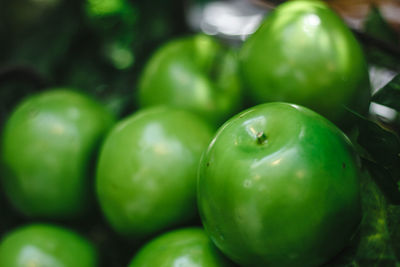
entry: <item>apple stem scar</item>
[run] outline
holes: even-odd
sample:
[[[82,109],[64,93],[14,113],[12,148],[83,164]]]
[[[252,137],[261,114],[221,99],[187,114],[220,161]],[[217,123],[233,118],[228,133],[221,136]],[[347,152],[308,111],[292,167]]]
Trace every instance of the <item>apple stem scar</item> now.
[[[256,138],[257,144],[262,145],[260,144],[264,144],[267,140],[267,137],[263,131],[261,131],[256,134]]]

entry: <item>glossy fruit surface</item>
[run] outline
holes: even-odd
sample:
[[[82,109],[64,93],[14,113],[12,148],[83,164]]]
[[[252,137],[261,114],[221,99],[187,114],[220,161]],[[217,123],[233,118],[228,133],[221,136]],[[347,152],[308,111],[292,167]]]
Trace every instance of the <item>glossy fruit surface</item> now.
[[[31,224],[17,229],[7,234],[0,243],[0,266],[5,267],[26,267],[30,266],[51,267],[93,267],[98,266],[97,252],[92,244],[78,234],[67,229],[52,225],[44,224]]]
[[[163,267],[173,267],[177,266],[194,267],[224,267],[233,266],[215,247],[202,228],[186,228],[168,232],[153,239],[139,250],[130,263],[129,267],[148,267],[152,266]]]
[[[94,158],[99,143],[106,132],[112,125],[114,121],[113,116],[97,102],[80,93],[64,89],[59,89],[48,91],[29,97],[17,106],[6,123],[2,138],[2,180],[7,197],[17,210],[27,216],[45,218],[69,219],[80,214],[88,206],[89,198],[90,165]]]
[[[345,135],[329,121],[311,110],[295,105],[283,103],[269,103],[253,107],[228,120],[218,131],[201,161],[199,174],[198,193],[199,210],[206,230],[218,248],[234,261],[244,266],[319,266],[337,254],[350,239],[360,221],[360,178],[359,163],[353,151],[353,147]]]
[[[104,214],[113,229],[122,235],[134,239],[146,238],[170,227],[188,222],[197,216],[196,199],[196,188],[197,170],[201,154],[208,144],[214,131],[200,118],[186,111],[165,107],[147,108],[136,113],[117,124],[105,141],[101,151],[97,171],[96,187],[99,201]]]
[[[228,48],[221,45],[212,37],[204,35],[195,35],[172,40],[160,48],[150,59],[141,76],[138,91],[139,105],[143,107],[158,105],[168,105],[181,108],[185,108],[202,116],[215,125],[219,125],[241,109],[241,87],[238,72],[238,66],[236,56]]]
[[[280,101],[295,103],[311,108],[341,126],[349,123],[344,106],[361,113],[368,111],[370,92],[369,79],[366,60],[359,44],[349,29],[340,18],[321,1],[313,1],[299,0],[297,1],[290,1],[281,5],[266,18],[258,30],[246,41],[241,50],[241,69],[243,77],[251,98],[257,103]]]

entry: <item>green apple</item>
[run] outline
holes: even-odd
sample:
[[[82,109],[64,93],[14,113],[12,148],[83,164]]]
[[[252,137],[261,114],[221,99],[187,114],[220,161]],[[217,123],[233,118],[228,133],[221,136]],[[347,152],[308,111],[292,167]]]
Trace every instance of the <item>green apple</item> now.
[[[108,136],[101,150],[97,170],[96,185],[99,202],[106,219],[116,232],[132,240],[142,240],[171,227],[187,223],[197,217],[196,194],[197,169],[201,155],[211,139],[214,130],[199,117],[187,111],[168,107],[152,107],[137,112],[117,124]]]
[[[259,28],[244,44],[240,52],[241,70],[244,82],[247,87],[250,98],[256,103],[280,101],[303,105],[312,109],[339,125],[346,128],[351,122],[350,117],[346,112],[346,107],[363,114],[368,111],[370,95],[370,88],[367,64],[360,45],[344,22],[328,7],[321,1],[314,1],[300,0],[298,1],[289,1],[281,5],[267,17]]]
[[[231,262],[226,259],[216,248],[208,237],[203,229],[199,228],[183,228],[165,233],[155,238],[143,246],[136,254],[129,265],[129,267],[146,267],[150,266],[165,267],[173,267],[177,266],[192,267],[222,267],[235,266]]]
[[[145,107],[157,105],[168,105],[187,109],[200,115],[207,119],[212,123],[218,126],[241,109],[242,101],[241,86],[238,73],[236,54],[210,36],[200,34],[196,35],[174,39],[158,49],[148,62],[140,78],[138,89],[138,99],[140,107]]]
[[[91,164],[95,158],[99,143],[114,121],[113,115],[100,104],[86,95],[66,89],[54,89],[30,96],[21,102],[15,109],[6,123],[3,131],[1,152],[2,174],[2,181],[5,194],[13,206],[21,213],[29,217],[55,219],[71,219],[82,214],[87,208],[90,202],[90,195]]]
[[[94,267],[98,266],[98,258],[97,251],[91,243],[73,231],[58,226],[47,224],[29,224],[14,230],[5,235],[0,244],[0,266],[5,267],[28,267],[32,266],[49,267]]]
[[[361,215],[360,200],[360,163],[348,138],[332,123],[323,117],[307,108],[292,104],[274,102],[259,105],[244,111],[226,122],[217,132],[201,161],[199,173],[198,190],[199,211],[206,230],[217,247],[230,258],[242,266],[318,266],[326,262],[342,250],[354,233],[360,222]]]

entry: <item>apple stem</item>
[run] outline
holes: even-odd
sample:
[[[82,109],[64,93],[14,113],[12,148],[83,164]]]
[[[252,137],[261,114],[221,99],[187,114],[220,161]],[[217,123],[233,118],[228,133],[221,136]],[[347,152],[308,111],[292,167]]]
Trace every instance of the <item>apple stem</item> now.
[[[267,137],[263,131],[257,133],[256,138],[257,144],[262,145],[260,144],[264,144],[267,140]]]

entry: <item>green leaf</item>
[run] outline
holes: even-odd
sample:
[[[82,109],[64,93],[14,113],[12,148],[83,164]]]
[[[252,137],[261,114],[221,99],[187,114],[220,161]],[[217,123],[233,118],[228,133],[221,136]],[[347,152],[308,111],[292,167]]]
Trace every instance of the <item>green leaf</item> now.
[[[376,178],[372,175],[365,174],[361,182],[362,194],[362,202],[363,218],[360,227],[360,240],[357,245],[356,254],[354,260],[357,264],[356,266],[395,266],[398,261],[396,257],[390,241],[390,235],[387,220],[387,209],[388,205],[387,200],[381,192],[380,188],[375,184]]]
[[[396,75],[392,80],[376,93],[373,95],[372,100],[374,102],[394,109],[400,112],[400,75]]]
[[[399,56],[400,58],[399,44],[399,40],[398,36],[396,32],[385,20],[382,16],[378,8],[374,7],[371,8],[364,25],[363,44],[369,63],[374,63],[381,66],[384,66],[391,69],[399,71],[400,69]]]
[[[364,172],[361,181],[361,203],[363,214],[357,233],[351,240],[345,249],[336,257],[332,261],[325,266],[328,267],[348,267],[352,266],[356,267],[363,266],[399,266],[398,248],[399,246],[396,241],[400,232],[398,224],[400,217],[400,207],[389,205],[386,198],[374,181],[374,176]]]
[[[387,210],[387,222],[390,239],[390,242],[397,259],[400,259],[400,229],[399,225],[400,219],[400,206],[396,205],[388,205]]]
[[[359,131],[358,142],[370,155],[374,160],[377,163],[382,166],[386,169],[392,169],[398,173],[400,173],[400,141],[398,136],[393,132],[386,130],[378,125],[378,124],[371,121],[360,116],[358,122]]]
[[[380,165],[368,160],[363,160],[363,165],[369,172],[372,176],[375,182],[390,202],[399,205],[400,203],[400,193],[398,185],[399,181],[398,177],[395,177],[394,174]]]
[[[398,184],[400,181],[400,139],[395,133],[384,129],[374,122],[353,111],[349,110],[356,118],[356,122],[359,130],[357,140],[357,144],[356,148],[360,146],[359,153],[360,157],[364,159],[364,167],[366,167],[372,175],[377,184],[391,203],[400,204],[400,192]]]
[[[370,9],[370,12],[366,18],[364,27],[365,32],[376,38],[386,42],[389,43],[398,44],[398,40],[396,32],[390,26],[385,20],[382,16],[379,9],[375,6]]]

